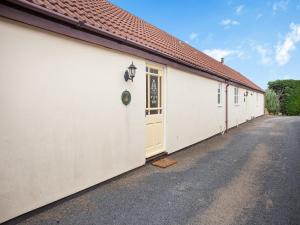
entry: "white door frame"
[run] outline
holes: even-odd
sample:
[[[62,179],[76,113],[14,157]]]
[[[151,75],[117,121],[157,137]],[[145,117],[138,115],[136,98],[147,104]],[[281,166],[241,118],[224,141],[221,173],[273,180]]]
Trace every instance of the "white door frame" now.
[[[151,110],[150,109],[145,107],[145,138],[146,136],[145,143],[145,157],[148,158],[166,151],[166,147],[165,149],[166,143],[166,67],[162,65],[156,63],[150,62],[145,62],[145,67],[156,69],[161,73],[160,78],[161,76],[161,99],[162,103],[160,108],[159,106],[157,110],[162,110],[161,114],[156,114],[154,114],[154,118],[157,115],[157,117],[161,116],[162,123],[163,127],[162,130],[162,134],[161,141],[162,139],[162,144],[161,148],[152,151],[147,153],[146,149],[147,137],[147,122],[150,116],[147,119],[147,110]],[[146,71],[145,69],[145,80],[146,78],[147,79]],[[146,97],[145,95],[145,101],[146,99],[147,95]],[[147,94],[146,91],[145,89],[145,93]],[[146,79],[145,81],[145,85],[146,83]]]

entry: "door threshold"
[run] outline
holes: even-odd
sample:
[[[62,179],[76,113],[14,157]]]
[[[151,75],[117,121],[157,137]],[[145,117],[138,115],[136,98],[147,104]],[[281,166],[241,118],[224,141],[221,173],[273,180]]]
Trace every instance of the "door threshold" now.
[[[169,154],[165,151],[161,152],[157,154],[155,154],[151,156],[146,158],[146,162],[150,162],[154,160],[156,160],[163,157],[167,156]]]

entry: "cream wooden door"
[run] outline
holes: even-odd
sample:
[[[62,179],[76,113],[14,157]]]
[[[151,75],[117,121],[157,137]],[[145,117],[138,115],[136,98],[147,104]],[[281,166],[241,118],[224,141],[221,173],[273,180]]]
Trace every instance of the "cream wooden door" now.
[[[146,102],[145,117],[146,141],[145,152],[146,158],[148,158],[164,151],[164,119],[163,96],[163,70],[164,69],[148,65],[146,67]]]

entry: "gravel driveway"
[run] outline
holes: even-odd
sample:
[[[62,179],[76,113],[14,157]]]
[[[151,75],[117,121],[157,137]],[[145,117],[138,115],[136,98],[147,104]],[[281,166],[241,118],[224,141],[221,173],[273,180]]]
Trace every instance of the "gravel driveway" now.
[[[107,225],[122,224],[126,225],[163,224],[177,225],[192,224],[218,225],[233,224],[259,224],[300,225],[300,117],[276,117],[266,116],[254,120],[229,131],[229,133],[222,136],[218,136],[171,155],[170,157],[177,160],[177,164],[165,169],[157,168],[149,164],[110,181],[99,185],[89,190],[57,203],[9,222],[9,224],[100,224]]]

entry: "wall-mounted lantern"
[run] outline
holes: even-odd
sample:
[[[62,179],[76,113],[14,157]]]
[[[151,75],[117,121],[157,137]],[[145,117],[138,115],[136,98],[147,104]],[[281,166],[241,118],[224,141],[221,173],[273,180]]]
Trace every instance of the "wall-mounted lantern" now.
[[[135,76],[137,67],[136,69],[136,67],[133,63],[133,61],[130,66],[129,65],[128,70],[125,71],[124,78],[126,82],[129,80],[131,80],[133,83],[133,79]]]

